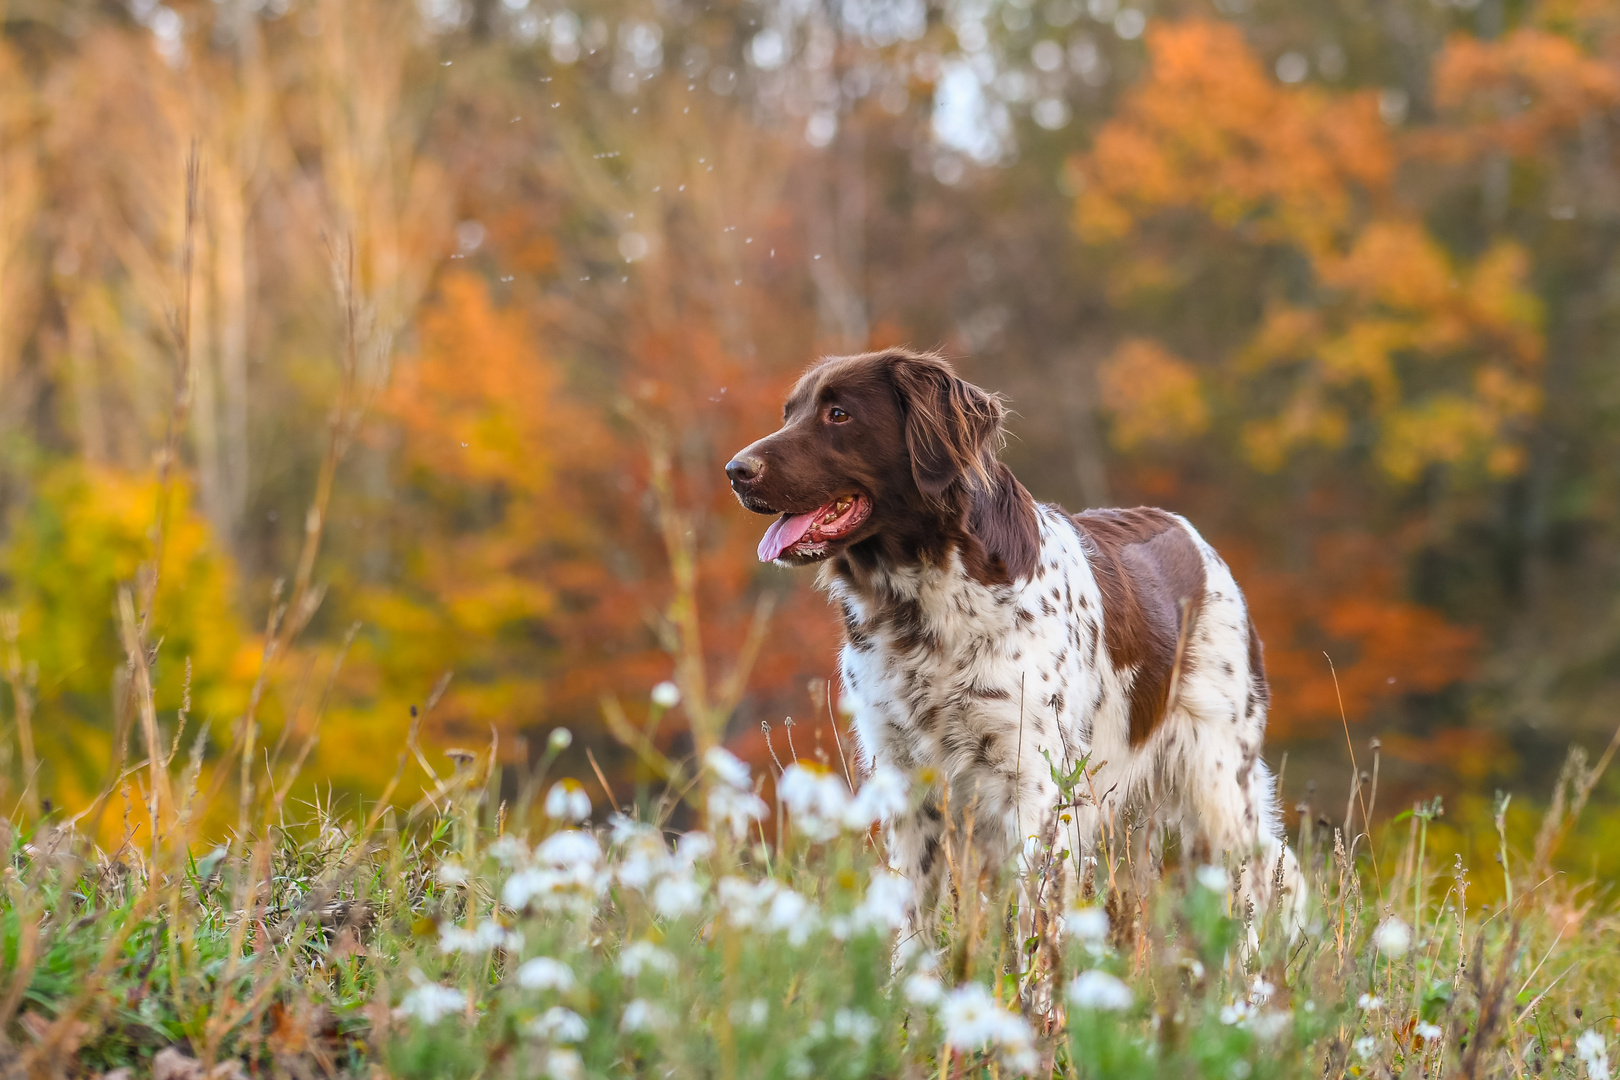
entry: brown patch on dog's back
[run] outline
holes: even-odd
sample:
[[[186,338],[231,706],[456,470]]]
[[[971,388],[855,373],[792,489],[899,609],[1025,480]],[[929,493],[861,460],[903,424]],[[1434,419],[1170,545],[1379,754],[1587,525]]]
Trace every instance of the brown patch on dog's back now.
[[[1102,595],[1105,643],[1115,667],[1136,672],[1129,689],[1129,737],[1132,747],[1142,744],[1163,720],[1169,697],[1181,629],[1182,603],[1186,601],[1188,618],[1194,620],[1204,598],[1205,576],[1202,556],[1187,529],[1165,511],[1145,507],[1126,510],[1094,510],[1072,517],[1081,532]]]

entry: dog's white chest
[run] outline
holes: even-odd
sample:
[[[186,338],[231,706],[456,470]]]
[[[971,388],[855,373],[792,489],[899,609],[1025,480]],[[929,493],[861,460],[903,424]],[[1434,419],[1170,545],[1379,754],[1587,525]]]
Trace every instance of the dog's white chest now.
[[[841,658],[846,706],[851,709],[864,757],[908,770],[932,770],[952,784],[979,787],[979,797],[1012,798],[1029,772],[1046,773],[1045,760],[1066,765],[1088,751],[1095,714],[1107,703],[1106,650],[1100,646],[1100,595],[1075,530],[1043,507],[1040,513],[1040,563],[1031,579],[1011,585],[985,585],[970,578],[954,557],[948,566],[912,568],[888,576],[871,595],[859,596],[835,582],[829,589],[845,611],[846,639]]]

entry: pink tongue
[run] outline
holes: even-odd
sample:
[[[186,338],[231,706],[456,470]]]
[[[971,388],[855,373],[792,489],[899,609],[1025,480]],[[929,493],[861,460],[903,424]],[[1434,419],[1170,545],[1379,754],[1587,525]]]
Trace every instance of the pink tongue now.
[[[809,513],[782,516],[769,527],[758,547],[758,559],[763,562],[773,562],[782,552],[796,543],[810,530],[814,522],[823,511],[819,509]]]

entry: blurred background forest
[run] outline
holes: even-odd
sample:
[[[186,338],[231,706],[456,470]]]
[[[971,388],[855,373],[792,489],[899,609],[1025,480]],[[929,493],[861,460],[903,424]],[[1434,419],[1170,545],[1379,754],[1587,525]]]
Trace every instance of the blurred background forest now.
[[[666,451],[695,562],[705,648],[723,670],[740,651],[760,595],[778,601],[731,738],[745,756],[763,756],[759,722],[799,716],[801,742],[824,724],[837,627],[805,575],[758,565],[752,551],[765,522],[735,505],[720,472],[731,451],[774,427],[783,390],[813,356],[900,343],[941,348],[1016,409],[1007,458],[1037,497],[1080,506],[1153,503],[1187,513],[1221,549],[1250,593],[1274,685],[1269,756],[1287,755],[1285,799],[1336,803],[1350,774],[1341,707],[1358,754],[1381,738],[1386,806],[1439,791],[1464,819],[1488,813],[1492,788],[1546,790],[1568,743],[1602,748],[1620,710],[1620,7],[1597,0],[572,0],[13,0],[0,6],[0,707],[9,788],[77,810],[143,754],[118,593],[130,588],[152,657],[161,738],[185,704],[219,752],[246,713],[266,746],[297,745],[321,724],[305,773],[306,796],[375,797],[393,773],[417,704],[428,751],[498,741],[505,761],[535,757],[556,724],[621,778],[630,764],[600,723],[606,693],[641,723],[650,686],[670,677],[670,569],[648,462]],[[199,160],[187,276],[186,160]],[[267,631],[276,596],[296,610]]]

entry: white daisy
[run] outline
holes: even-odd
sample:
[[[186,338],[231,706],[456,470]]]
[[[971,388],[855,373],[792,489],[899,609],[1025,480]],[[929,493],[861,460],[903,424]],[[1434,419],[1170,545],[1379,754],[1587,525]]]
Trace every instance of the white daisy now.
[[[1066,993],[1067,998],[1076,1008],[1097,1011],[1121,1011],[1130,1008],[1134,1002],[1134,994],[1124,982],[1111,974],[1098,970],[1091,970],[1082,973],[1069,983]]]

